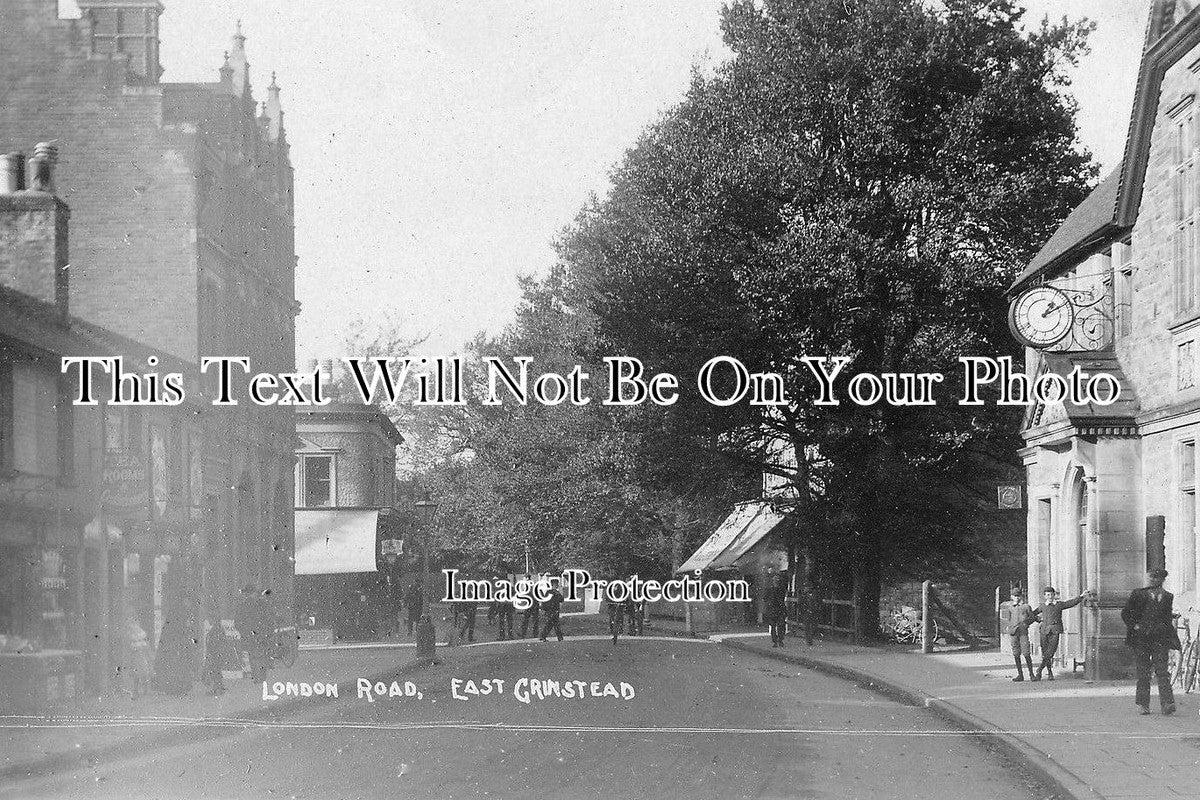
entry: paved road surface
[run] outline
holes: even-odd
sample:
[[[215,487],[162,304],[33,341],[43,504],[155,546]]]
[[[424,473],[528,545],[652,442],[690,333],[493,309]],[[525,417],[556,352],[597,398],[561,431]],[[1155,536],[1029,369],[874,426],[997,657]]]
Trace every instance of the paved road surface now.
[[[383,698],[374,703],[347,696],[283,720],[280,727],[251,727],[215,740],[157,751],[144,757],[1,787],[0,794],[32,798],[709,798],[987,798],[991,800],[1042,798],[1047,794],[972,737],[952,731],[925,710],[900,705],[854,685],[758,656],[731,651],[711,642],[622,640],[615,648],[607,641],[523,642],[450,651],[446,663],[411,676],[423,698]],[[520,678],[580,681],[632,685],[636,699],[547,697],[522,704],[513,689]],[[503,693],[462,700],[451,697],[453,680],[504,679]]]

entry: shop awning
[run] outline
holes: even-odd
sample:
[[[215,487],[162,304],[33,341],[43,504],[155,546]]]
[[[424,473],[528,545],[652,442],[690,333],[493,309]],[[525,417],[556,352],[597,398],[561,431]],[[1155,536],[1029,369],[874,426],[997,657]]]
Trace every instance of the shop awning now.
[[[737,566],[737,562],[764,539],[786,518],[774,510],[766,503],[760,503],[758,512],[746,527],[741,530],[727,548],[712,561],[710,568],[717,569]]]
[[[736,505],[728,516],[714,532],[676,572],[681,573],[721,566],[730,566],[766,535],[782,520],[783,516],[773,511],[767,503],[760,501],[747,501]],[[725,558],[728,553],[736,553],[730,558]]]
[[[378,510],[295,510],[295,573],[299,575],[360,573],[377,571],[376,560]]]

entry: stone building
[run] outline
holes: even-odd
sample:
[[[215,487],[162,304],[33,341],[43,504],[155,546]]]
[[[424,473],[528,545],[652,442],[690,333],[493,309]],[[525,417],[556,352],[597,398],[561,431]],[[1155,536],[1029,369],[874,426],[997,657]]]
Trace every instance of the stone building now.
[[[56,141],[60,154],[56,187],[72,210],[72,266],[68,272],[72,311],[78,318],[185,363],[189,388],[201,410],[185,423],[162,431],[146,429],[146,419],[133,420],[133,433],[114,436],[109,456],[115,465],[135,457],[144,443],[151,455],[166,449],[189,466],[190,491],[166,493],[145,514],[139,509],[105,507],[107,521],[125,530],[140,526],[175,531],[186,549],[169,570],[191,563],[199,574],[175,576],[177,584],[196,587],[186,600],[193,615],[208,603],[229,618],[238,587],[248,583],[272,588],[282,607],[291,603],[293,415],[288,407],[261,407],[244,401],[235,407],[212,408],[212,379],[198,376],[200,358],[213,355],[248,356],[253,371],[280,372],[294,369],[294,292],[293,177],[279,88],[272,77],[261,108],[254,97],[244,37],[239,29],[212,83],[164,83],[159,62],[158,26],[163,7],[157,0],[78,0],[79,19],[59,19],[57,0],[6,0],[0,4],[0,142]],[[163,554],[152,535],[142,539],[148,560]]]
[[[1050,373],[1067,376],[1073,369],[1113,375],[1122,393],[1114,404],[1041,403],[1031,406],[1026,418],[1024,459],[1028,482],[1028,581],[1035,592],[1048,583],[1069,597],[1090,586],[1099,593],[1097,604],[1070,612],[1063,651],[1067,662],[1085,660],[1089,674],[1105,677],[1127,675],[1131,658],[1124,646],[1119,610],[1131,589],[1144,584],[1146,567],[1165,563],[1178,611],[1198,604],[1196,527],[1197,443],[1200,438],[1200,386],[1196,380],[1195,353],[1200,344],[1200,241],[1200,150],[1200,105],[1200,10],[1174,0],[1153,0],[1123,163],[1066,220],[1014,284],[1014,329],[1037,300],[1031,291],[1042,291],[1038,320],[1062,320],[1062,339],[1027,350],[1026,373],[1031,379]]]
[[[412,518],[406,510],[399,508],[396,480],[396,450],[405,440],[391,420],[376,406],[335,402],[322,407],[297,407],[297,438],[295,476],[296,602],[298,617],[307,628],[328,631],[333,638],[379,638],[394,632],[400,609],[402,575],[413,566],[411,548],[405,549],[405,541],[411,541]]]

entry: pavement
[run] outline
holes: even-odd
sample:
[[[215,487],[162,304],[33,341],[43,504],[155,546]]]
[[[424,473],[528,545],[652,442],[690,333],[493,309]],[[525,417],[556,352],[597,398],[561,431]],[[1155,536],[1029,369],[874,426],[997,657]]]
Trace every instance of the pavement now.
[[[1178,714],[1140,716],[1132,700],[1133,686],[1128,682],[1085,682],[1081,675],[1061,674],[1056,681],[1014,683],[1011,660],[999,651],[958,651],[926,655],[894,647],[867,647],[820,639],[812,647],[793,637],[784,648],[773,649],[765,633],[754,629],[708,634],[708,642],[689,638],[678,621],[654,620],[641,642],[624,636],[620,643],[633,649],[670,647],[673,653],[712,658],[713,643],[760,658],[799,665],[852,683],[908,705],[926,708],[961,732],[1004,754],[1062,797],[1116,800],[1135,797],[1195,797],[1200,795],[1200,695],[1177,694]],[[143,750],[151,740],[165,747],[197,734],[186,723],[219,733],[220,724],[242,725],[251,720],[278,720],[289,714],[307,713],[327,698],[297,698],[263,701],[260,687],[238,680],[223,697],[112,699],[91,701],[67,716],[48,718],[1,718],[0,779],[48,774],[103,762],[106,758]],[[409,644],[365,644],[302,651],[294,669],[273,671],[271,681],[329,681],[343,685],[342,697],[352,696],[356,678],[396,676],[417,670]],[[486,657],[505,662],[556,646],[526,639],[438,649],[440,656],[455,664]],[[606,618],[575,614],[564,621],[564,633],[579,646],[597,647],[608,638]],[[494,632],[481,615],[476,638],[491,640]]]
[[[991,741],[1025,765],[1066,798],[1094,799],[1200,797],[1200,693],[1176,694],[1178,712],[1172,716],[1159,715],[1152,689],[1153,714],[1142,717],[1133,701],[1132,681],[1086,682],[1080,674],[1056,672],[1056,681],[1012,682],[1016,670],[1007,652],[960,650],[927,655],[896,647],[858,646],[821,638],[811,646],[792,636],[783,649],[771,648],[769,636],[758,630],[706,634],[711,639],[728,646],[795,663],[866,686],[901,701],[926,707],[962,729]],[[655,633],[672,632],[683,636],[682,622],[656,621]]]

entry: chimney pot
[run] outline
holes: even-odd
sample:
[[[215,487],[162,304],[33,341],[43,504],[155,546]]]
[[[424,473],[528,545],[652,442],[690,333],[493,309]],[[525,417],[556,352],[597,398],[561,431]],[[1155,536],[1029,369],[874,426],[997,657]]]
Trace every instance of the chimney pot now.
[[[15,152],[0,156],[0,190],[4,193],[11,193],[25,190],[25,158],[23,153]]]

